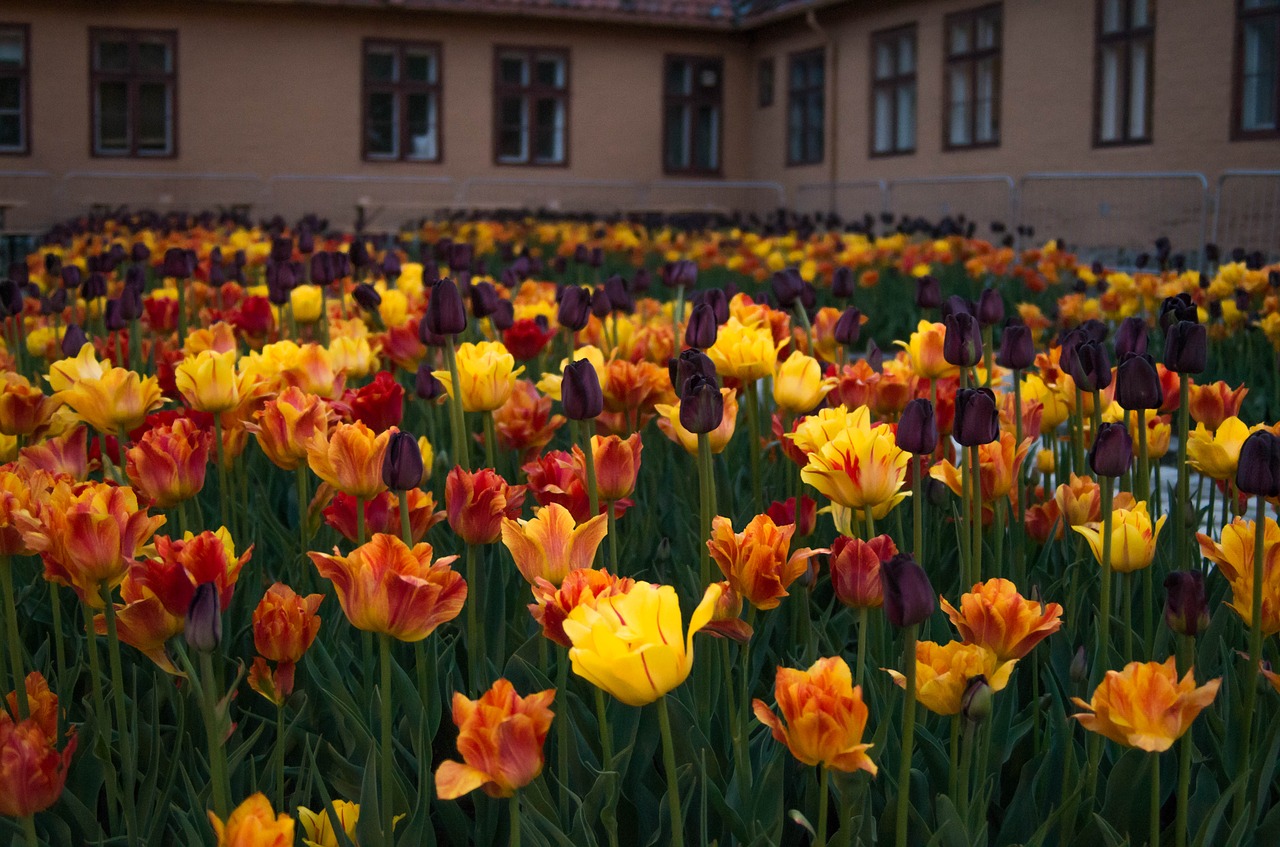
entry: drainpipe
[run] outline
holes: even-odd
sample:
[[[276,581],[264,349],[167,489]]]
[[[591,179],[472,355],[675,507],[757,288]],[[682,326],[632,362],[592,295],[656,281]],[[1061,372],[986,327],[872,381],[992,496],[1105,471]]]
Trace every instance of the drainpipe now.
[[[831,33],[819,24],[815,10],[811,8],[806,12],[805,19],[807,26],[823,39],[829,57],[827,79],[829,83],[830,99],[830,119],[827,123],[828,151],[829,212],[836,212],[836,185],[838,177],[838,109],[839,105],[838,84],[838,43]]]

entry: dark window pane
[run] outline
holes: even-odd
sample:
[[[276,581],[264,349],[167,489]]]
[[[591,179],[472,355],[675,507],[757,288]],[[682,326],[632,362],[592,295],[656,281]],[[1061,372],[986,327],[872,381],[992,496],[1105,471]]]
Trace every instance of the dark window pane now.
[[[438,157],[436,127],[437,119],[435,94],[409,94],[406,99],[406,106],[410,148],[407,154],[412,158],[433,160]]]
[[[500,122],[504,127],[520,127],[524,121],[523,97],[506,97],[501,99],[499,108]]]
[[[1277,128],[1277,86],[1280,75],[1280,57],[1276,53],[1277,29],[1280,25],[1280,15],[1246,20],[1243,27],[1243,63],[1241,128],[1247,131],[1273,130]]]
[[[679,96],[691,94],[691,68],[689,63],[682,61],[670,61],[667,67],[666,89],[668,94]]]
[[[665,143],[667,168],[681,170],[689,167],[689,159],[687,143],[688,133],[689,106],[680,104],[672,104],[667,107],[666,116],[666,136]]]
[[[520,57],[501,57],[499,64],[499,78],[504,84],[523,85],[527,84],[527,63],[525,59]]]
[[[504,129],[499,132],[499,158],[506,160],[519,161],[525,159],[524,148],[524,135],[519,128]]]
[[[436,81],[436,64],[434,54],[426,52],[408,52],[405,57],[405,65],[404,72],[406,80],[434,85]]]
[[[15,76],[0,77],[0,110],[17,110],[21,108],[21,83],[19,78]]]
[[[540,98],[535,105],[535,158],[540,161],[557,162],[563,160],[563,101],[556,98]]]
[[[170,52],[167,44],[153,41],[145,41],[138,44],[138,70],[147,73],[167,73],[171,71]]]
[[[116,151],[128,149],[127,97],[128,93],[127,84],[122,82],[104,82],[99,84],[97,93],[98,105],[98,124],[97,131],[98,149],[105,151]]]
[[[367,105],[368,112],[367,117],[366,140],[367,151],[371,155],[394,156],[397,152],[397,137],[395,117],[395,96],[388,92],[374,92],[369,94]]]
[[[122,72],[129,70],[129,48],[127,42],[113,41],[102,41],[97,44],[97,68],[103,71]]]
[[[0,66],[21,66],[24,61],[24,37],[22,31],[8,30],[0,30]]]
[[[564,71],[564,63],[560,58],[542,57],[536,61],[536,81],[539,85],[557,88],[561,88],[565,86]]]
[[[366,55],[365,63],[367,80],[375,82],[390,82],[395,81],[395,56],[394,52],[372,51]]]
[[[715,106],[702,106],[698,108],[694,130],[694,166],[701,170],[713,171],[718,169],[719,125],[719,108]]]
[[[22,146],[21,129],[21,118],[19,114],[9,113],[0,113],[0,148],[17,148]]]
[[[824,71],[825,73],[824,61],[822,57],[813,57],[808,64],[808,86],[813,87],[822,86],[824,81]]]
[[[139,120],[138,125],[138,150],[148,152],[166,152],[170,150],[169,135],[170,119],[170,100],[168,86],[162,83],[147,83],[139,85],[138,94]]]

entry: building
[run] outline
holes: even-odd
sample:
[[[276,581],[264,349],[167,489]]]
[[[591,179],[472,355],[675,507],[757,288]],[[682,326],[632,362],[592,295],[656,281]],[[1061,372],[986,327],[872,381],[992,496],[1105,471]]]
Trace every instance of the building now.
[[[1209,228],[1219,176],[1230,169],[1280,170],[1280,0],[396,0],[8,0],[0,14],[0,207],[8,206],[8,226],[34,228],[101,203],[186,208],[252,203],[253,213],[317,210],[347,225],[358,216],[373,227],[435,207],[538,206],[593,209],[771,208],[935,214],[949,210],[1013,220],[1038,202],[1064,226],[1081,215],[1097,217],[1098,191],[1180,226]],[[1183,176],[1088,180],[1063,174],[1133,174],[1175,171]],[[1273,218],[1280,218],[1280,177],[1263,190],[1277,192]],[[1078,215],[1064,198],[1085,194]]]

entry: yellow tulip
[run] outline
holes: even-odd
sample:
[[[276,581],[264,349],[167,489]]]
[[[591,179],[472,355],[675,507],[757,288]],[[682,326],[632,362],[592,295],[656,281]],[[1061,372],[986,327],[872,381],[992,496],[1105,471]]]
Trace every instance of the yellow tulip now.
[[[299,285],[290,292],[290,302],[294,320],[303,324],[313,323],[320,318],[323,300],[322,291],[318,286],[310,285]]]
[[[831,440],[839,433],[847,429],[866,431],[871,429],[871,412],[867,406],[860,406],[851,411],[844,404],[836,407],[819,410],[816,414],[805,417],[793,433],[785,435],[794,441],[796,447],[807,454],[814,453]]]
[[[52,397],[74,411],[79,418],[101,433],[116,435],[122,430],[131,430],[141,425],[147,415],[162,404],[163,399],[156,377],[142,377],[136,372],[122,368],[103,369],[94,361],[99,376],[94,377],[86,375],[74,380],[69,386],[56,392]],[[66,375],[66,371],[55,380],[51,369],[50,381],[56,387]]]
[[[793,414],[801,414],[813,410],[837,384],[836,378],[824,378],[818,360],[797,351],[776,366],[773,383],[773,396],[779,407]]]
[[[482,341],[478,343],[465,343],[458,347],[456,353],[457,368],[461,385],[460,391],[463,410],[467,412],[487,412],[501,407],[511,395],[518,377],[524,370],[524,366],[516,368],[514,356],[499,342]],[[442,370],[433,372],[451,398],[455,397],[455,390],[449,370]]]
[[[242,390],[254,377],[252,372],[236,374],[236,352],[232,350],[222,353],[211,350],[204,350],[193,356],[188,356],[176,367],[175,382],[186,403],[192,408],[207,413],[221,413],[235,408],[241,402]]]
[[[982,645],[953,641],[944,645],[923,640],[916,645],[917,699],[929,710],[940,715],[957,715],[962,711],[964,694],[971,680],[982,675],[992,690],[998,692],[1007,686],[1017,660],[1001,661],[994,651]],[[905,687],[905,677],[896,670],[885,669],[900,687]]]
[[[1039,374],[1029,373],[1023,377],[1022,394],[1024,403],[1028,401],[1039,401],[1044,408],[1040,422],[1040,435],[1053,433],[1070,415],[1070,407],[1063,393],[1054,386],[1049,385]]]
[[[1243,443],[1254,430],[1262,429],[1261,424],[1250,428],[1235,416],[1224,419],[1216,431],[1211,431],[1200,423],[1188,437],[1187,450],[1188,463],[1193,468],[1216,480],[1234,480]]]
[[[902,489],[910,454],[898,447],[892,432],[885,426],[878,426],[869,430],[849,429],[840,432],[829,442],[809,456],[809,463],[801,472],[801,479],[841,506],[858,510],[890,508],[908,495]]]
[[[747,383],[774,373],[778,351],[785,342],[775,343],[771,327],[768,322],[749,325],[744,324],[734,317],[730,317],[729,321],[720,329],[714,345],[706,351],[721,376],[735,378]]]
[[[673,404],[657,404],[653,407],[659,416],[658,426],[671,440],[682,445],[692,456],[698,453],[698,437],[683,426],[679,420],[680,402]],[[708,434],[711,452],[717,454],[723,451],[734,435],[739,407],[734,389],[720,388],[724,403],[724,410],[720,425]]]
[[[678,597],[673,587],[637,582],[629,593],[599,598],[595,603],[576,606],[562,626],[572,645],[568,654],[575,673],[628,705],[641,706],[655,701],[681,684],[690,675],[693,659],[693,636],[709,623],[722,592],[718,583],[708,586],[684,633]]]
[[[1116,509],[1112,516],[1111,557],[1111,569],[1120,572],[1131,572],[1147,568],[1154,559],[1158,535],[1168,516],[1161,516],[1153,526],[1145,501],[1140,501],[1131,509]],[[1101,563],[1103,542],[1101,524],[1071,527],[1086,539],[1097,560]]]
[[[912,333],[908,342],[897,341],[894,343],[906,350],[913,370],[917,376],[926,379],[936,379],[955,376],[959,373],[959,368],[947,362],[943,355],[943,346],[946,330],[944,324],[921,320],[916,331]]]

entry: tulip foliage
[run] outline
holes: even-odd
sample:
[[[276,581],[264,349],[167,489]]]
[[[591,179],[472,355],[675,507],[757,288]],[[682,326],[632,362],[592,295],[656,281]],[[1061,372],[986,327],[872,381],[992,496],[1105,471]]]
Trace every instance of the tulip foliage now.
[[[326,222],[136,215],[60,226],[0,287],[0,840],[27,845],[585,845],[1265,844],[1280,841],[1280,526],[1280,269],[1247,255],[1189,270],[1165,241],[1129,270],[1087,264],[1054,242],[1026,250],[938,231],[823,230],[785,216],[758,228],[545,219],[431,221],[388,238],[332,232]]]

